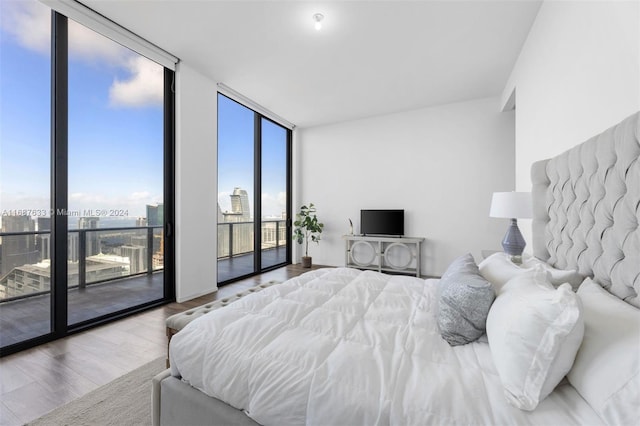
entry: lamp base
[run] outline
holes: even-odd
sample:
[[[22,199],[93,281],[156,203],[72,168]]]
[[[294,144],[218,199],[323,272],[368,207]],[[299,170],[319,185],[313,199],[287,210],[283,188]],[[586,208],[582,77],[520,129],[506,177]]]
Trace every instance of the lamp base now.
[[[517,219],[511,219],[511,224],[502,242],[502,246],[505,253],[510,256],[512,262],[518,264],[522,264],[522,254],[526,245],[526,243],[517,225]]]

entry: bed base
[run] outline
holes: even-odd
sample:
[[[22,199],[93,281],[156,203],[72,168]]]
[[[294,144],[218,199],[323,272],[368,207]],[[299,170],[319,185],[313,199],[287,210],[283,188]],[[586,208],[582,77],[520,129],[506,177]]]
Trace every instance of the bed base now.
[[[168,369],[153,378],[152,408],[152,426],[199,425],[223,425],[246,426],[257,426],[258,424],[241,411],[217,399],[208,396],[175,377],[170,375],[170,370]]]

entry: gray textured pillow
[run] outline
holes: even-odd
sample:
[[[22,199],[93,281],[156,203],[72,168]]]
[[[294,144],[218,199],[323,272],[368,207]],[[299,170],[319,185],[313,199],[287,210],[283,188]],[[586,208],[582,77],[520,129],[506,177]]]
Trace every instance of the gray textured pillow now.
[[[452,346],[467,344],[479,338],[485,333],[486,321],[489,310],[495,298],[495,294],[491,284],[480,275],[478,268],[471,254],[466,254],[452,262],[440,281],[437,320],[440,333],[445,340]]]

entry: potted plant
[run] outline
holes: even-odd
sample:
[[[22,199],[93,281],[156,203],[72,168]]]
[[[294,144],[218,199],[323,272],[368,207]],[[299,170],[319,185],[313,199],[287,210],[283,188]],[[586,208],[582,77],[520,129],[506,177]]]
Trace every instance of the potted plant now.
[[[324,224],[319,222],[316,215],[316,209],[313,203],[310,203],[309,206],[303,205],[297,214],[294,223],[295,228],[293,234],[293,240],[300,244],[305,243],[305,254],[302,258],[302,266],[306,268],[311,268],[312,259],[308,254],[309,240],[319,243]]]

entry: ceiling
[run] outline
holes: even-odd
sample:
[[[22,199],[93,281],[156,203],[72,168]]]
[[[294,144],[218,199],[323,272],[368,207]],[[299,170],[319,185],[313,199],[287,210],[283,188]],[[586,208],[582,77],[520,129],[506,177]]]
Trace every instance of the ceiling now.
[[[501,94],[542,1],[331,1],[302,1],[82,0],[86,5],[166,50],[214,81],[221,82],[298,126],[306,127],[344,121]],[[313,14],[319,12],[325,16],[322,31],[314,30]]]

